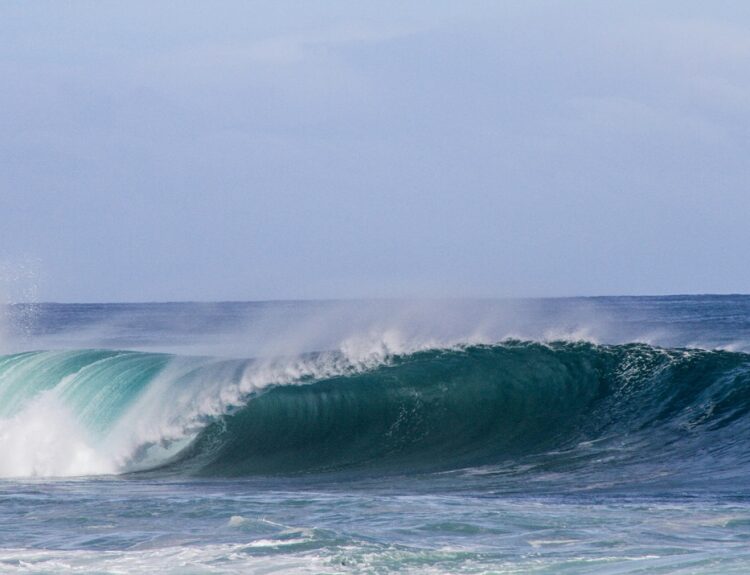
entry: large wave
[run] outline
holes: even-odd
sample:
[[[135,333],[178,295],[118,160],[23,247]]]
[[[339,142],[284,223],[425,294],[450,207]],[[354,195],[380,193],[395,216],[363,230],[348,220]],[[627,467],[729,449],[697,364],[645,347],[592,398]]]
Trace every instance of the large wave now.
[[[654,348],[644,344],[603,346],[582,342],[545,343],[508,341],[492,345],[468,345],[398,354],[383,352],[356,357],[339,351],[260,361],[184,357],[162,354],[94,350],[31,352],[0,357],[0,476],[47,476],[123,473],[141,470],[219,476],[347,472],[374,474],[426,472],[511,466],[518,469],[587,470],[605,465],[610,469],[652,464],[690,475],[737,472],[750,458],[750,355],[723,351]]]

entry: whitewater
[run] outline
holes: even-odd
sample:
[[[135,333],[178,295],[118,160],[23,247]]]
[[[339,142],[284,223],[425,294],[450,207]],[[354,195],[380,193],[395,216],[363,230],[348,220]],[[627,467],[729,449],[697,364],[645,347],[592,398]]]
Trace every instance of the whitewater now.
[[[195,573],[269,572],[600,573],[744,573],[750,569],[750,490],[750,296],[672,296],[527,300],[113,304],[21,304],[4,307],[0,376],[0,572]]]

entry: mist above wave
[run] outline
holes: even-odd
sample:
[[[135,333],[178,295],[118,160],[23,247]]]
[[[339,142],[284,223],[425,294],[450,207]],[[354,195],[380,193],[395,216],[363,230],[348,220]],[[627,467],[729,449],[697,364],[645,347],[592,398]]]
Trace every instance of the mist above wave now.
[[[5,325],[4,352],[40,349],[108,348],[233,357],[266,357],[338,349],[346,342],[380,342],[390,339],[414,348],[460,343],[488,343],[510,338],[541,341],[564,340],[614,344],[638,342],[667,347],[689,347],[747,350],[750,339],[750,296],[671,296],[665,297],[572,298],[497,300],[383,300],[128,304],[19,304],[5,308],[0,326]]]

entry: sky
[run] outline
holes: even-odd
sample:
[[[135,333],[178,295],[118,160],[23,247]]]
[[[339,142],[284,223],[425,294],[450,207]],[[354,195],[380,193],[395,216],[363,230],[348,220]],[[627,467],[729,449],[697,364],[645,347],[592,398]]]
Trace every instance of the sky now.
[[[491,297],[750,292],[750,224],[750,2],[628,1],[357,2],[5,1],[0,4],[0,283],[5,298],[65,302],[286,299],[382,297]]]

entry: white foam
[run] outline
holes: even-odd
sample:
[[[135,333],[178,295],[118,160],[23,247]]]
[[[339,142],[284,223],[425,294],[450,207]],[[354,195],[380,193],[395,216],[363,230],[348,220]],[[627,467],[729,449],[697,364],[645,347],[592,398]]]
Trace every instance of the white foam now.
[[[111,461],[99,454],[94,448],[85,430],[56,395],[54,391],[42,393],[19,413],[13,417],[0,421],[0,477],[45,477],[76,476],[113,473],[115,469]]]
[[[232,543],[195,546],[174,546],[143,550],[112,551],[92,550],[55,550],[3,549],[3,571],[23,573],[69,573],[74,572],[183,574],[187,572],[194,573],[302,573],[341,572],[331,562],[330,558],[310,553],[264,556],[255,556],[247,552],[248,545]]]
[[[247,518],[240,516],[235,515],[235,516],[230,517],[228,524],[229,527],[236,527],[244,524],[248,522]]]

